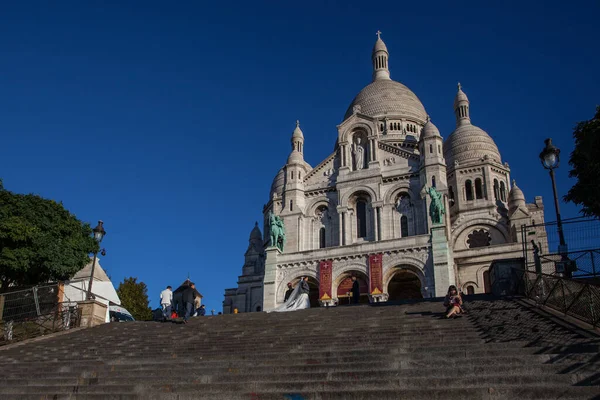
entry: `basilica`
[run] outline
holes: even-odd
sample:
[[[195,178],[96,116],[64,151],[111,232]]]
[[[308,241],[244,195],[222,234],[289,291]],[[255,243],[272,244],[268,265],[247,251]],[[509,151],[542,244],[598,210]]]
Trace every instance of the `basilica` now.
[[[251,232],[242,272],[235,288],[225,290],[223,313],[267,311],[283,303],[288,282],[295,285],[303,275],[309,277],[311,306],[333,306],[349,304],[352,275],[360,282],[360,302],[372,302],[445,296],[449,285],[456,285],[464,294],[482,293],[490,291],[488,268],[494,260],[522,257],[520,226],[544,223],[544,209],[541,197],[535,197],[534,203],[526,203],[524,194],[510,177],[510,169],[491,136],[473,122],[486,123],[471,115],[469,99],[459,83],[453,106],[457,127],[444,139],[415,93],[401,83],[391,79],[387,47],[379,34],[372,51],[372,82],[362,89],[351,102],[340,125],[333,152],[313,168],[304,159],[304,134],[298,122],[291,136],[291,148],[285,164],[275,175],[267,202],[263,209],[263,237],[258,222]],[[539,229],[534,240],[544,240],[545,232]]]

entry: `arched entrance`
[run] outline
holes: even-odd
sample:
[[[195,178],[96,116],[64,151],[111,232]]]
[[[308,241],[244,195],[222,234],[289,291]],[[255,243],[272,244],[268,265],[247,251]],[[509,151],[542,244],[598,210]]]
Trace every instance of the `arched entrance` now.
[[[310,304],[311,308],[319,307],[319,284],[317,280],[313,277],[309,277],[308,282],[310,290],[309,294]],[[296,286],[299,282],[300,278],[297,278],[291,281],[294,288],[296,288]]]
[[[340,305],[346,305],[351,303],[351,294],[350,294],[353,283],[352,276],[356,276],[359,283],[359,287],[360,295],[359,303],[363,304],[365,303],[369,303],[369,289],[366,276],[360,272],[352,273],[353,272],[347,274],[340,282],[337,289],[337,295],[338,301]]]
[[[388,300],[391,301],[395,300],[418,299],[423,298],[421,290],[421,281],[417,275],[405,269],[399,269],[388,283]]]

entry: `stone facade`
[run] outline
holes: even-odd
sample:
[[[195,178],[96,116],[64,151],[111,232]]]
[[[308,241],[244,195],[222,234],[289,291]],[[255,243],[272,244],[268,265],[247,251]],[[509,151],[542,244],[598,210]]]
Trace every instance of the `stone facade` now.
[[[324,293],[331,293],[332,301],[320,301],[332,305],[344,302],[345,285],[352,274],[367,284],[371,276],[370,255],[380,255],[382,262],[382,294],[364,293],[363,299],[376,300],[443,296],[452,283],[465,292],[481,293],[487,290],[486,271],[494,259],[519,257],[521,253],[520,225],[544,222],[544,209],[540,196],[531,204],[526,204],[524,194],[510,179],[510,168],[502,159],[496,144],[486,132],[471,123],[468,98],[459,85],[454,104],[457,127],[444,141],[416,95],[401,83],[391,80],[388,66],[389,52],[379,36],[372,51],[373,79],[352,101],[338,130],[334,152],[313,168],[304,159],[304,134],[297,123],[291,139],[291,151],[286,163],[278,172],[273,181],[268,203],[263,207],[265,243],[256,225],[252,233],[244,267],[236,288],[225,291],[224,314],[236,308],[241,312],[271,309],[282,303],[287,283],[295,283],[302,276],[309,276],[313,301]],[[269,225],[267,216],[271,211],[285,222],[286,241],[282,253],[269,242]],[[432,187],[443,195],[444,214],[441,223],[433,223],[430,214],[431,200],[426,190]],[[319,288],[321,264],[331,260],[331,287]],[[534,239],[545,243],[545,233],[540,230]]]

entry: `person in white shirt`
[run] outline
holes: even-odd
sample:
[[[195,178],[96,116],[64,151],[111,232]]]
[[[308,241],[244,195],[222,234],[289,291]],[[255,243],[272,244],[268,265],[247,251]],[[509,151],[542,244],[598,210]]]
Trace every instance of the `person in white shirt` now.
[[[167,286],[167,288],[160,293],[161,305],[164,319],[166,320],[170,320],[171,318],[172,303],[173,297],[172,288],[171,286]]]

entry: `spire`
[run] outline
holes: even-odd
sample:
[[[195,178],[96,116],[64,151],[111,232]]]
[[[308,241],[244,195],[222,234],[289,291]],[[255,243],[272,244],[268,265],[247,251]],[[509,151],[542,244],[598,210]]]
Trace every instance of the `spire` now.
[[[303,153],[304,138],[302,130],[300,128],[300,124],[298,119],[296,122],[296,127],[293,132],[291,140],[292,147],[292,151],[298,151],[299,153]]]
[[[385,44],[381,38],[381,31],[376,32],[378,38],[373,48],[372,54],[373,70],[373,81],[380,80],[390,80],[390,73],[388,67],[388,62],[389,54],[387,48]]]
[[[469,101],[466,95],[462,90],[462,87],[459,81],[458,86],[458,90],[454,102],[454,110],[456,118],[457,123],[457,127],[466,124],[470,124]]]

